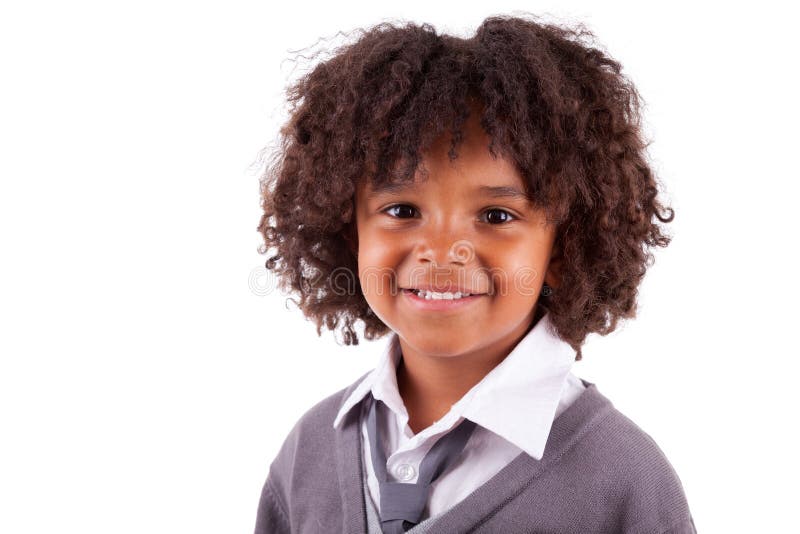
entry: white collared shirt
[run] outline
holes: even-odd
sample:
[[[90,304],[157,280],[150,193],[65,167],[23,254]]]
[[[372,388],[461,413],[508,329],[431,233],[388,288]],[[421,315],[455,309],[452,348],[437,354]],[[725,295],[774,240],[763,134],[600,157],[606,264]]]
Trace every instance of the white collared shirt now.
[[[432,483],[423,519],[436,515],[452,507],[492,477],[523,451],[537,459],[541,459],[552,423],[585,389],[580,379],[570,372],[576,353],[569,344],[550,331],[549,315],[545,314],[503,361],[474,386],[438,421],[414,435],[408,424],[409,416],[399,392],[396,377],[396,369],[402,355],[397,334],[392,335],[376,366],[354,390],[342,406],[333,424],[335,429],[346,413],[369,393],[387,405],[389,411],[379,402],[377,414],[378,431],[387,450],[387,474],[393,481],[413,483],[417,480],[418,468],[425,455],[440,437],[466,418],[478,424],[455,464]],[[369,492],[377,510],[381,509],[379,486],[372,466],[366,419],[369,403],[363,402],[360,414],[364,462]]]

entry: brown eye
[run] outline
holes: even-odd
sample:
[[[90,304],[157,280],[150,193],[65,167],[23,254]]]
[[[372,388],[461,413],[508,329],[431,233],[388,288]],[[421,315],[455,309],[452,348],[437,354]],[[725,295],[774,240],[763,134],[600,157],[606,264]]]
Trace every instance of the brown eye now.
[[[383,211],[388,213],[392,210],[396,210],[395,214],[396,213],[400,214],[404,213],[408,216],[413,217],[414,208],[408,205],[402,204],[396,204],[391,206],[390,206]],[[407,218],[400,215],[396,218]]]
[[[484,211],[487,221],[490,224],[496,225],[503,224],[508,222],[516,218],[506,210],[495,208]]]

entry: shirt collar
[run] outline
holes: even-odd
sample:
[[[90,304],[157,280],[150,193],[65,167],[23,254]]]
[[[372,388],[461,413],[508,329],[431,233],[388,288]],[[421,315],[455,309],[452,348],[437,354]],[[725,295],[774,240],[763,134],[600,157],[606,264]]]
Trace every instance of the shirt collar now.
[[[499,435],[537,459],[541,459],[565,383],[575,358],[575,349],[555,334],[547,312],[518,343],[507,357],[461,398],[442,419],[452,424],[462,416]],[[401,356],[398,335],[394,333],[381,355],[376,368],[364,378],[343,403],[333,423],[335,429],[346,414],[369,393],[386,404],[398,417],[407,421],[408,415],[398,389],[395,370]]]

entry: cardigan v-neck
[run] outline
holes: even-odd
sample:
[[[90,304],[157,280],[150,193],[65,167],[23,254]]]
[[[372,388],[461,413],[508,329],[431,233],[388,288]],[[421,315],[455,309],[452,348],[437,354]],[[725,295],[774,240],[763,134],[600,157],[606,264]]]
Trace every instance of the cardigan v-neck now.
[[[487,501],[497,508],[513,499],[525,486],[568,448],[576,436],[576,431],[580,427],[588,428],[600,418],[605,417],[612,408],[611,403],[599,393],[594,384],[581,379],[586,389],[576,401],[554,420],[543,457],[540,461],[523,452],[491,478],[463,500],[444,512],[429,518],[407,531],[411,534],[421,533],[430,529],[436,532],[470,532],[484,516],[492,512],[485,510]],[[340,437],[342,445],[338,472],[341,485],[350,490],[343,496],[353,517],[344,531],[355,534],[368,534],[364,522],[367,513],[363,482],[364,477],[362,453],[363,445],[357,418],[352,418],[344,424]],[[349,482],[355,471],[361,482],[356,487]]]

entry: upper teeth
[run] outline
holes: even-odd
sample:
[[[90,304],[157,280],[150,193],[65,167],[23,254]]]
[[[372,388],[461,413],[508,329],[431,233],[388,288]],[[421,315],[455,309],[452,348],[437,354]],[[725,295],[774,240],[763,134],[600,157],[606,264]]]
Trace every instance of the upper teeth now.
[[[471,295],[468,293],[462,293],[457,291],[453,293],[449,292],[440,293],[431,291],[421,290],[415,290],[416,294],[426,299],[457,299]]]

